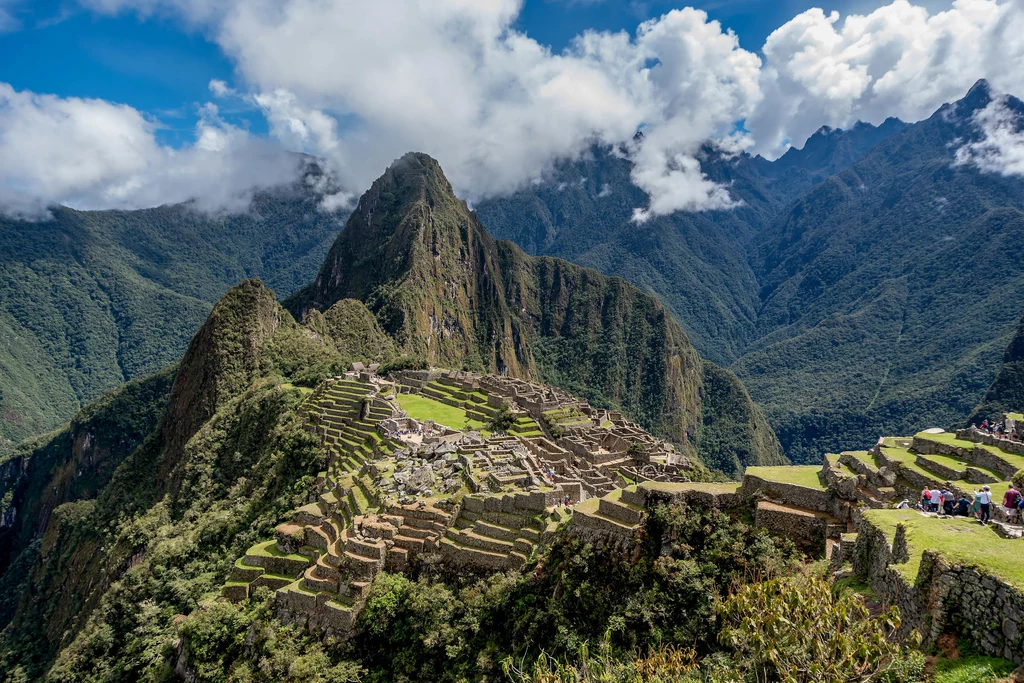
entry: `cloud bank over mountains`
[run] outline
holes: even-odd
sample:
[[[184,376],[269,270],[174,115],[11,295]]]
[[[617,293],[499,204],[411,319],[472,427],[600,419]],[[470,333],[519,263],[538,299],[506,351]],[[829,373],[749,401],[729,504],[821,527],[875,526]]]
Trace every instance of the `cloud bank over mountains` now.
[[[296,159],[282,150],[307,152],[326,159],[341,185],[358,193],[393,159],[414,148],[437,157],[460,193],[471,200],[511,191],[543,176],[557,159],[580,155],[595,141],[618,146],[635,161],[633,181],[650,195],[650,204],[637,210],[636,220],[675,211],[730,208],[729,190],[703,177],[698,161],[701,145],[710,139],[728,151],[746,150],[772,157],[801,144],[822,125],[849,127],[859,119],[878,124],[891,115],[914,122],[959,97],[982,76],[1003,92],[1024,91],[1024,0],[956,0],[947,11],[935,12],[898,0],[867,14],[842,17],[811,8],[772,32],[759,55],[740,48],[737,37],[696,9],[680,9],[639,25],[633,34],[587,31],[559,54],[514,29],[522,0],[380,0],[376,2],[293,0],[81,0],[95,12],[172,16],[207,34],[236,65],[235,83],[210,83],[213,101],[243,100],[266,116],[271,139],[259,139],[221,120],[214,105],[205,105],[193,144],[181,149],[162,148],[155,139],[157,124],[129,106],[94,100],[66,99],[0,88],[0,200],[10,212],[28,213],[55,201],[85,208],[149,206],[197,196],[204,207],[239,208],[254,185],[275,185],[296,174]],[[1017,143],[992,113],[990,144]],[[631,143],[638,128],[646,133],[642,144]]]

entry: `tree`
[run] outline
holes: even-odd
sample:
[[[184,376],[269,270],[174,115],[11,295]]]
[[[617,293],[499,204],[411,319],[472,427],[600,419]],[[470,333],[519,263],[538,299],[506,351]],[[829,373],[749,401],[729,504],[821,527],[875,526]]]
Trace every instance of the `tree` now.
[[[507,432],[516,422],[516,417],[512,412],[508,404],[504,402],[495,414],[491,418],[488,423],[488,428],[493,432]]]

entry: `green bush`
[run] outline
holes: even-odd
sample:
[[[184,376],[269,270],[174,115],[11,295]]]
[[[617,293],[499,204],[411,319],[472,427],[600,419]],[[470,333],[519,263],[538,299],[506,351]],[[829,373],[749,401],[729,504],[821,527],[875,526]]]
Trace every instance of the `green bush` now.
[[[721,644],[732,650],[736,670],[756,675],[758,679],[777,680],[786,683],[833,683],[878,680],[893,683],[909,683],[920,680],[923,670],[923,658],[912,654],[894,637],[900,625],[899,609],[894,608],[873,618],[862,601],[850,591],[833,589],[828,582],[818,577],[797,575],[743,586],[719,606],[724,626],[719,635]]]
[[[504,402],[496,413],[490,419],[487,424],[488,428],[493,432],[498,432],[503,433],[508,431],[516,422],[516,417],[512,412],[508,404]]]
[[[1014,487],[1019,491],[1024,491],[1024,468],[1015,473],[1012,480]]]

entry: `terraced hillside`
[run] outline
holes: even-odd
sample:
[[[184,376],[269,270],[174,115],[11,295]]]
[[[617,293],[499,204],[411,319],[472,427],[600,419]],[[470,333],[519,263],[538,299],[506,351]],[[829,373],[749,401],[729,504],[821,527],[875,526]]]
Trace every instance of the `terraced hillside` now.
[[[257,542],[235,564],[221,594],[232,601],[247,600],[260,586],[275,590],[278,618],[334,635],[350,632],[374,578],[382,571],[408,570],[425,556],[461,571],[495,571],[522,567],[566,522],[583,532],[631,538],[643,519],[636,486],[628,493],[619,488],[632,481],[672,482],[704,477],[708,473],[613,411],[596,409],[560,390],[519,380],[461,372],[421,371],[392,372],[385,380],[370,369],[325,381],[305,401],[308,427],[329,451],[328,468],[318,475],[315,499],[292,511],[287,521],[277,526],[274,539]]]
[[[952,433],[932,429],[909,437],[882,437],[872,450],[825,454],[822,466],[748,468],[734,505],[740,506],[753,497],[756,525],[793,538],[813,551],[824,551],[839,579],[853,575],[869,585],[878,599],[901,608],[901,635],[917,629],[927,647],[945,632],[957,632],[986,655],[1024,663],[1024,576],[1019,560],[1024,547],[1024,525],[1010,519],[1000,504],[1012,481],[1024,467],[1024,444],[973,427]],[[969,500],[986,484],[993,498],[991,523],[982,524],[972,516],[948,516],[914,509],[922,489],[948,489]]]

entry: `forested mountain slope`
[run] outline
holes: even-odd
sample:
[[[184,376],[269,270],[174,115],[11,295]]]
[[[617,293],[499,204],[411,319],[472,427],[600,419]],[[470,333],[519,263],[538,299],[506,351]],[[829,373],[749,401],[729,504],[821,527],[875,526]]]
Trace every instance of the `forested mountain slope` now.
[[[894,118],[877,127],[861,123],[849,131],[823,129],[810,138],[802,149],[792,149],[774,163],[745,155],[729,158],[710,148],[703,150],[702,168],[710,178],[729,185],[731,194],[744,205],[729,211],[677,212],[667,216],[655,216],[640,226],[631,221],[634,208],[645,206],[649,198],[630,180],[631,162],[610,148],[594,147],[582,161],[561,163],[549,179],[509,196],[486,200],[476,208],[481,220],[497,237],[514,241],[529,254],[559,257],[621,277],[644,290],[659,296],[677,317],[700,354],[720,364],[732,363],[756,336],[759,283],[748,261],[748,245],[756,241],[785,203],[848,164],[905,125]]]
[[[960,102],[946,105],[927,120],[910,125],[891,119],[876,127],[861,123],[846,131],[823,128],[805,143],[774,162],[742,155],[727,160],[708,149],[701,165],[708,176],[725,183],[744,205],[731,211],[674,214],[639,225],[630,222],[631,209],[645,204],[643,194],[629,183],[629,161],[597,149],[587,160],[558,167],[554,178],[508,198],[482,203],[478,212],[497,235],[518,241],[527,251],[562,256],[623,277],[662,297],[702,353],[734,370],[765,410],[789,457],[802,462],[816,461],[823,451],[873,441],[879,433],[904,433],[961,419],[975,407],[993,378],[1021,311],[1016,302],[1024,298],[1020,248],[1023,235],[1024,184],[1020,177],[999,175],[957,161],[957,150],[983,135],[974,117],[993,97],[983,81]],[[1020,114],[1021,104],[1010,97],[1008,106]]]
[[[1004,353],[1002,365],[995,379],[988,389],[982,401],[970,416],[969,423],[978,424],[985,420],[1001,420],[1005,413],[1020,413],[1024,404],[1024,317]]]
[[[80,212],[64,208],[52,208],[52,219],[31,223],[0,218],[0,452],[26,436],[48,430],[72,416],[82,404],[122,382],[148,374],[177,360],[211,308],[229,287],[247,277],[260,277],[286,295],[306,282],[315,271],[346,214],[326,213],[319,208],[321,196],[303,184],[259,193],[245,214],[213,216],[181,204],[145,210]]]
[[[1024,283],[1020,246],[1024,237],[1024,183],[1020,178],[981,171],[971,164],[956,164],[956,150],[980,135],[973,116],[992,101],[987,84],[979,84],[963,99],[884,141],[863,158],[798,199],[763,236],[751,262],[761,284],[757,340],[733,366],[765,408],[790,454],[798,459],[817,457],[819,452],[881,433],[901,433],[960,420],[976,406],[998,370],[1002,353],[1018,322]],[[1021,115],[1024,105],[1012,98],[1007,105]]]

